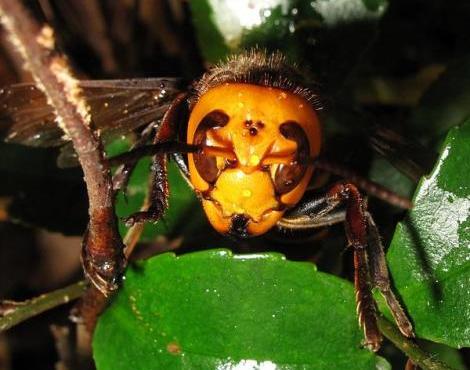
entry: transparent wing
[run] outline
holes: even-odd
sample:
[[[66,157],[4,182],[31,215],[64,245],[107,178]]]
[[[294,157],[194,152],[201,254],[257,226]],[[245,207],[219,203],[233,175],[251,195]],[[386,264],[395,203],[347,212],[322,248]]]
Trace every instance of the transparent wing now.
[[[423,147],[418,141],[412,141],[389,129],[377,126],[369,131],[369,141],[372,148],[388,160],[395,167],[415,182],[418,182],[421,177],[430,171],[435,160],[435,153],[428,149]]]
[[[335,114],[337,123],[342,126],[346,132],[352,132],[361,136],[365,139],[371,149],[383,157],[398,170],[416,183],[424,174],[428,174],[434,163],[437,156],[432,150],[423,146],[417,138],[401,134],[395,130],[378,123],[375,115],[365,110],[350,106],[340,101],[335,106]],[[401,126],[397,121],[397,127]]]
[[[104,80],[85,80],[79,82],[90,106],[94,127],[102,131],[104,141],[127,133],[161,118],[176,94],[180,91],[178,79],[160,78],[148,79]],[[63,145],[68,139],[58,127],[53,110],[47,103],[45,95],[33,84],[17,84],[0,90],[0,136],[6,141],[31,146],[46,147]]]

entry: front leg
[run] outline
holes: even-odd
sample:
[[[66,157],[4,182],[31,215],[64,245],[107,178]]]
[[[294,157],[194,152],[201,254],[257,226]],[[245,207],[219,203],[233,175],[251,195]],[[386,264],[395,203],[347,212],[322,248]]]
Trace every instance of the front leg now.
[[[149,186],[151,194],[150,195],[150,207],[145,211],[137,212],[125,219],[126,226],[131,226],[135,223],[151,221],[156,222],[162,217],[168,206],[169,190],[167,171],[167,160],[166,155],[157,155],[153,158],[153,162],[151,168],[151,177]]]
[[[131,175],[138,162],[143,156],[134,155],[129,158],[128,157],[126,161],[122,161],[113,176],[113,187],[114,191],[122,190],[126,196],[127,192],[127,186]],[[130,152],[134,153],[138,150],[145,146],[154,133],[155,129],[159,127],[157,125],[155,122],[148,125],[142,132],[139,139],[137,141],[132,147]],[[107,163],[110,163],[109,158]]]
[[[390,285],[390,280],[383,247],[377,227],[371,215],[367,211],[366,216],[368,224],[369,234],[368,253],[371,272],[371,280],[374,286],[379,289],[386,301],[401,333],[407,337],[414,337],[414,334],[412,325],[394,294]]]
[[[381,338],[376,322],[376,308],[371,292],[372,287],[378,288],[384,297],[402,334],[408,337],[414,337],[413,329],[411,323],[391,289],[389,275],[385,259],[385,255],[378,230],[372,217],[366,210],[366,205],[355,185],[348,183],[334,185],[326,195],[307,200],[300,203],[286,214],[278,223],[278,227],[286,229],[308,229],[322,227],[337,223],[344,222],[349,243],[354,249],[355,279],[356,295],[359,319],[361,324],[365,331],[366,345],[373,350],[377,350],[380,344]]]
[[[354,260],[355,274],[354,279],[356,294],[357,311],[359,318],[359,322],[364,331],[365,339],[364,345],[371,350],[376,351],[380,348],[382,337],[378,328],[376,317],[377,313],[376,305],[372,295],[370,280],[370,275],[367,254],[367,223],[365,209],[365,204],[360,193],[355,185],[347,183],[341,183],[332,187],[327,194],[327,198],[334,202],[340,202],[346,204],[346,216],[345,225],[346,233],[349,244],[354,249]]]
[[[185,119],[185,115],[187,111],[187,93],[181,93],[175,99],[163,117],[160,124],[156,130],[156,134],[153,140],[153,145],[163,145],[166,143],[170,144],[167,153],[159,153],[154,156],[151,169],[150,192],[150,204],[147,210],[135,213],[124,220],[127,226],[131,226],[135,223],[146,222],[156,222],[161,218],[168,207],[169,189],[167,171],[167,154],[175,144],[170,141],[176,138],[178,130],[178,125]]]

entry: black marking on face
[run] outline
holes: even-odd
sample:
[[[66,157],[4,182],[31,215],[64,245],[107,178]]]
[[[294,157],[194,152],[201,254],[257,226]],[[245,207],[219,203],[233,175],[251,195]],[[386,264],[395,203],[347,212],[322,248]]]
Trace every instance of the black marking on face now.
[[[296,142],[297,148],[294,160],[288,164],[280,164],[277,169],[274,176],[274,185],[276,194],[280,195],[288,193],[296,187],[300,182],[305,174],[307,167],[305,163],[310,153],[310,148],[308,138],[304,130],[297,122],[291,121],[287,121],[280,126],[280,133],[287,139]]]
[[[230,236],[231,235],[238,238],[245,238],[249,237],[249,234],[247,228],[248,223],[249,219],[248,217],[242,214],[236,214],[232,216],[231,220],[231,224],[229,232]]]
[[[249,120],[245,120],[244,122],[244,126],[247,128],[250,135],[251,136],[255,136],[258,134],[259,130],[262,130],[265,126],[263,122],[259,121],[253,122],[255,121]]]
[[[225,126],[229,120],[229,116],[224,112],[220,110],[214,110],[206,115],[199,124],[195,132],[193,142],[196,145],[203,146],[207,144],[207,131],[214,128]],[[194,153],[194,162],[196,169],[201,177],[210,184],[214,184],[220,174],[220,171],[217,165],[216,157],[207,155],[202,152]]]

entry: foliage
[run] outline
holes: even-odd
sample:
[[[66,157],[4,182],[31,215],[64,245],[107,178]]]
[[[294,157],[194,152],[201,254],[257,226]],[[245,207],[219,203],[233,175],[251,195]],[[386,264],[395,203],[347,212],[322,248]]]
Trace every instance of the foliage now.
[[[431,352],[450,360],[455,368],[464,369],[455,348],[470,346],[470,249],[470,170],[468,162],[470,151],[468,25],[470,9],[465,1],[445,2],[366,0],[273,0],[265,1],[193,0],[188,3],[200,54],[207,65],[219,62],[231,53],[255,46],[269,50],[281,49],[291,61],[310,71],[327,108],[321,117],[325,133],[324,151],[327,156],[350,167],[401,194],[413,197],[414,208],[406,215],[371,198],[368,204],[382,231],[394,288],[410,315],[418,337],[430,341]],[[223,239],[210,230],[195,195],[182,178],[174,163],[170,163],[170,209],[157,225],[146,225],[141,241],[147,244],[182,245],[180,257],[169,253],[129,265],[123,287],[99,321],[94,341],[94,355],[99,370],[126,368],[206,369],[264,368],[294,369],[327,368],[388,369],[403,360],[390,355],[390,343],[385,343],[384,358],[361,347],[362,334],[357,322],[350,276],[348,253],[341,255],[345,242],[342,229],[333,226],[326,237],[295,244],[294,237],[273,233],[263,238],[242,242]],[[86,224],[86,207],[79,169],[59,170],[54,167],[56,154],[42,149],[26,149],[1,143],[0,152],[1,195],[12,199],[8,211],[13,220],[67,233],[82,234]],[[438,160],[417,185],[370,148],[365,135],[375,124],[393,129],[410,140],[424,144],[427,149],[412,154]],[[139,210],[147,194],[150,159],[142,159],[131,177],[127,194],[118,193],[116,207],[120,218]],[[287,259],[276,253],[238,255],[222,249],[187,254],[183,252],[224,246],[239,251],[283,251]],[[129,144],[125,137],[106,148],[110,156],[128,150]],[[196,78],[196,59],[187,58],[185,67],[175,73]],[[291,258],[314,261],[318,264],[291,262]],[[390,318],[388,310],[378,297],[380,309]],[[95,65],[87,61],[82,66],[92,72]],[[171,63],[159,72],[176,71]],[[122,66],[133,65],[131,56],[123,61]],[[150,70],[125,70],[130,75]],[[121,221],[120,230],[123,236],[127,229]],[[147,50],[136,45],[132,51]]]
[[[327,368],[333,362],[336,369],[375,369],[377,360],[372,352],[361,348],[362,333],[357,324],[353,289],[350,283],[331,275],[317,272],[312,264],[286,261],[281,255],[270,254],[232,255],[226,250],[213,250],[176,257],[172,254],[165,254],[134,265],[128,271],[124,285],[116,300],[100,321],[95,333],[94,342],[95,359],[99,369],[126,369],[131,362],[136,368],[147,368],[150,362],[154,368],[176,369],[254,368],[309,369]]]

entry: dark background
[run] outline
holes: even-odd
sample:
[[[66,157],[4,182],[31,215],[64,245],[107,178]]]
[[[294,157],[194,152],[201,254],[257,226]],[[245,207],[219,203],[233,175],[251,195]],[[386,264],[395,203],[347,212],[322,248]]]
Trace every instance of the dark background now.
[[[311,70],[321,87],[327,107],[324,120],[332,122],[325,138],[325,154],[367,176],[376,157],[367,144],[367,135],[346,117],[346,124],[336,125],[349,110],[359,107],[382,125],[393,128],[427,147],[426,158],[416,159],[425,167],[431,163],[445,128],[429,133],[423,127],[407,125],[413,118],[412,110],[429,86],[446,67],[468,57],[470,4],[465,0],[453,2],[452,7],[445,0],[392,0],[384,17],[372,25],[368,22],[358,22],[327,29],[320,27],[299,27],[312,15],[300,12],[289,20],[298,26],[293,34],[286,33],[268,22],[243,40],[242,46],[261,44],[274,49],[288,45],[286,53]],[[80,239],[87,222],[87,201],[80,170],[75,168],[65,170],[56,168],[57,149],[30,149],[0,142],[0,298],[23,300],[76,281],[82,277],[79,261]],[[188,83],[202,74],[211,61],[207,60],[212,51],[212,40],[195,39],[202,29],[195,30],[190,7],[187,2],[156,0],[126,1],[117,0],[63,1],[44,0],[26,2],[38,19],[52,23],[62,50],[68,55],[78,76],[91,79],[170,76],[181,77]],[[50,311],[0,334],[0,370],[17,369],[52,369],[58,359],[53,335],[50,330],[51,324],[70,326],[67,318],[71,304]],[[262,238],[237,243],[236,252],[267,250],[279,250],[292,259],[313,261],[323,270],[351,278],[351,254],[344,250],[345,240],[341,227],[333,227],[314,234],[288,234],[275,231]],[[20,81],[31,81],[30,76],[21,69],[17,57],[1,32],[0,55],[0,86]],[[386,245],[402,212],[371,198],[370,206],[382,230]],[[181,253],[212,246],[233,245],[232,241],[222,239],[206,225],[197,241],[184,239],[177,252]],[[391,345],[385,345],[382,351],[384,356],[392,359],[394,368],[402,368],[405,360]],[[139,250],[144,256],[170,247],[148,243]],[[413,183],[402,179],[396,183],[404,195],[412,195]],[[300,11],[309,2],[293,1]],[[178,230],[173,230],[168,240],[178,237]],[[424,96],[428,99],[446,99],[445,96]],[[382,88],[373,83],[382,80]]]

